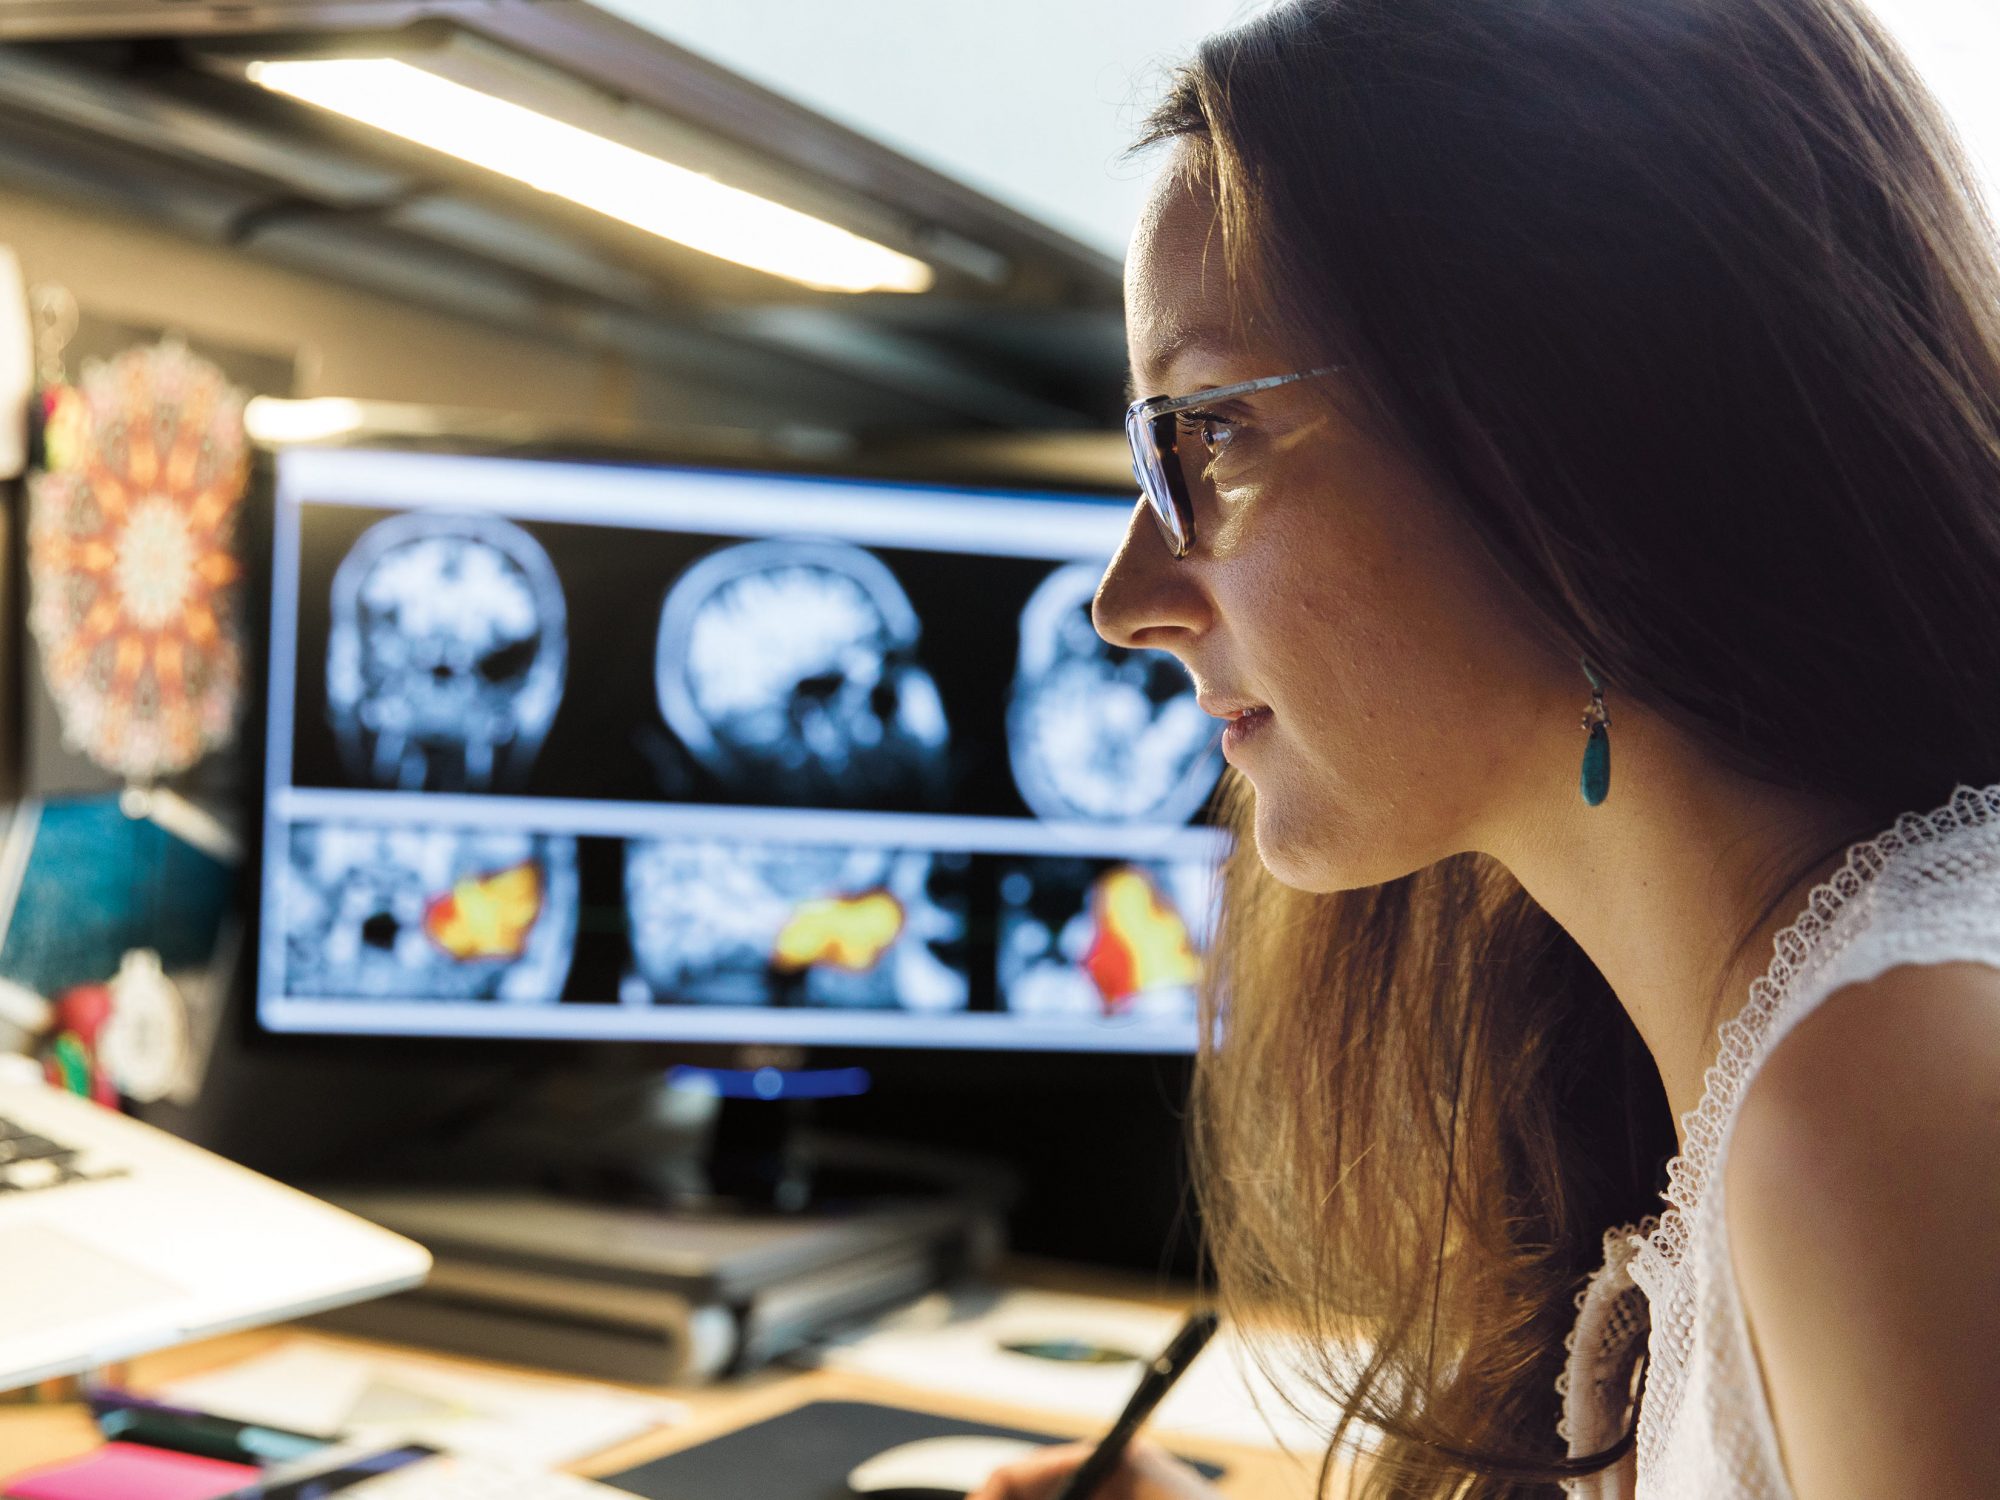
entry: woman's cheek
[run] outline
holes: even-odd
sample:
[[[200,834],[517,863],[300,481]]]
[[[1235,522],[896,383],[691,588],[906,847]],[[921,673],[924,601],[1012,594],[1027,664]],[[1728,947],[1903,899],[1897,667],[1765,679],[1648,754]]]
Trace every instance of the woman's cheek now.
[[[1260,487],[1253,483],[1239,483],[1231,485],[1216,484],[1211,493],[1212,504],[1208,533],[1201,538],[1201,544],[1213,559],[1220,561],[1237,559],[1256,546],[1260,528],[1256,520],[1260,511]]]

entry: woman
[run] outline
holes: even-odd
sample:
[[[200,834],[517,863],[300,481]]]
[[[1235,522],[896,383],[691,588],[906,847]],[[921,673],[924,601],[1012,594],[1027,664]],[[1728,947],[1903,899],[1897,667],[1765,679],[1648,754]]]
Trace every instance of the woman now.
[[[1989,231],[1950,131],[1908,65],[1857,0],[1296,0],[1208,42],[1179,74],[1144,143],[1171,147],[1128,260],[1127,305],[1143,503],[1095,601],[1099,630],[1120,645],[1174,652],[1226,729],[1234,830],[1194,1111],[1198,1182],[1224,1304],[1306,1329],[1360,1492],[1381,1496],[1589,1494],[1676,1500],[2000,1495],[2000,784],[2000,288]],[[1110,1500],[1209,1494],[1187,1470],[1142,1449],[1103,1493]],[[1039,1500],[1077,1460],[1067,1449],[995,1476],[984,1500]]]

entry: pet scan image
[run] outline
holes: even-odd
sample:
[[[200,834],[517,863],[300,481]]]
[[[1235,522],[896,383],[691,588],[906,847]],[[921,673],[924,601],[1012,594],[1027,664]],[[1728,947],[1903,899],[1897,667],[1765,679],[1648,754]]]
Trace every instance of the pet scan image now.
[[[1011,1013],[1045,1019],[1174,1021],[1194,1019],[1212,884],[1208,864],[1198,861],[1127,863],[1039,856],[1012,862],[1002,875],[998,974],[1003,1007]]]
[[[418,512],[395,516],[368,529],[341,562],[333,582],[327,668],[328,709],[347,774],[362,784],[402,790],[481,792],[517,787],[529,771],[563,697],[567,660],[565,599],[555,572],[543,548],[520,527],[496,517]]]
[[[1128,650],[1103,641],[1091,623],[1090,606],[1102,569],[1094,564],[1072,564],[1050,573],[1021,612],[1017,664],[1008,706],[1007,735],[1013,777],[1028,807],[1041,819],[1182,823],[1201,810],[1222,771],[1217,725],[1200,707],[1186,672],[1165,652]]]
[[[894,1008],[928,1014],[964,1010],[970,995],[965,970],[940,952],[964,938],[966,922],[961,889],[964,857],[866,846],[754,844],[735,840],[670,838],[632,840],[625,849],[625,888],[634,970],[626,998],[633,1003],[676,1002],[723,1005]]]
[[[577,848],[572,837],[528,832],[427,826],[320,823],[294,826],[280,893],[280,919],[285,938],[285,992],[315,998],[473,1000],[546,1005],[557,1001],[570,968],[578,916]]]
[[[921,624],[902,586],[884,564],[861,547],[829,540],[771,539],[730,546],[701,558],[675,581],[664,602],[657,632],[655,678],[659,708],[668,728],[733,799],[812,805],[866,806],[886,799],[921,805],[941,798],[947,783],[949,730],[937,684],[916,657]]]

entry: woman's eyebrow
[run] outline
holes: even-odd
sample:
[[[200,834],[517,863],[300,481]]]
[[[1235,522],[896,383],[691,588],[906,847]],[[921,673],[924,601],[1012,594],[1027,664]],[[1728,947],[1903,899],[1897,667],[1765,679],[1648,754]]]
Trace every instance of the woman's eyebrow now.
[[[1194,325],[1179,328],[1171,332],[1154,351],[1153,364],[1160,373],[1160,383],[1165,386],[1176,362],[1190,354],[1199,353],[1220,357],[1232,352],[1234,345],[1223,330],[1207,325]],[[1124,398],[1128,405],[1139,398],[1139,385],[1136,370],[1128,370]]]

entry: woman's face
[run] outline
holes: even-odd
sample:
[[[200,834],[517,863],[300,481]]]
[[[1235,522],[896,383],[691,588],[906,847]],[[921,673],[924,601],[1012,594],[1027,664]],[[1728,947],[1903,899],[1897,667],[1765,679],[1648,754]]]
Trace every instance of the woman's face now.
[[[1225,404],[1215,420],[1182,425],[1181,448],[1193,495],[1198,540],[1178,562],[1142,504],[1096,594],[1097,629],[1116,645],[1169,650],[1186,666],[1211,713],[1253,705],[1268,711],[1225,740],[1225,754],[1255,788],[1257,848],[1272,874],[1291,886],[1325,891],[1381,883],[1464,849],[1486,847],[1574,786],[1588,688],[1580,670],[1531,636],[1527,613],[1468,529],[1400,453],[1340,414],[1348,390],[1338,372]],[[1131,370],[1140,395],[1184,395],[1328,362],[1287,356],[1255,318],[1232,328],[1213,194],[1192,175],[1170,168],[1155,185],[1128,257],[1125,294]]]

